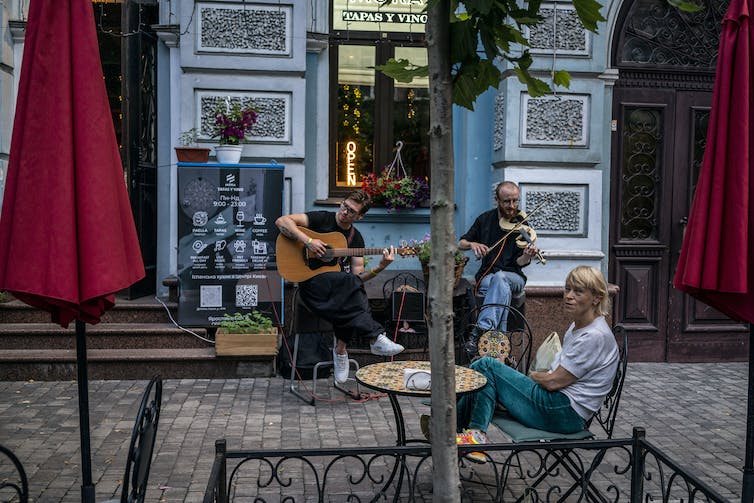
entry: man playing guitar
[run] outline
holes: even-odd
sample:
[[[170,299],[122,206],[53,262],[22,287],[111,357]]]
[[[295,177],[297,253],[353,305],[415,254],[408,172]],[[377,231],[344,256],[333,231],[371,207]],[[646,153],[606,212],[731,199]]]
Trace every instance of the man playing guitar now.
[[[329,321],[333,325],[337,342],[333,350],[335,382],[341,384],[347,380],[349,367],[347,345],[354,335],[368,337],[371,342],[370,347],[373,355],[390,356],[400,353],[404,347],[389,340],[382,326],[372,318],[363,282],[370,280],[392,263],[395,257],[395,248],[382,249],[382,258],[376,267],[365,270],[363,256],[342,257],[339,262],[341,271],[335,272],[323,272],[299,283],[299,292],[305,304],[320,317]],[[303,244],[309,256],[321,258],[326,254],[327,244],[321,240],[309,236],[298,227],[304,227],[319,233],[340,232],[346,239],[349,248],[364,248],[364,241],[360,232],[353,226],[354,222],[364,217],[371,204],[370,196],[362,190],[355,190],[346,196],[337,212],[317,211],[282,216],[275,221],[282,235],[289,239]]]

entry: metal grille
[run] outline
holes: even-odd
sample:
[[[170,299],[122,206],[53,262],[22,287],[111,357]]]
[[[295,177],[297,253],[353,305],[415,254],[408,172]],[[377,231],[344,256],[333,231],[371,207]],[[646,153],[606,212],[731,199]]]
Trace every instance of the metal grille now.
[[[625,111],[623,142],[623,153],[620,192],[621,192],[620,238],[630,240],[638,240],[657,239],[656,234],[659,186],[661,180],[662,112],[658,109],[643,107],[627,107]]]

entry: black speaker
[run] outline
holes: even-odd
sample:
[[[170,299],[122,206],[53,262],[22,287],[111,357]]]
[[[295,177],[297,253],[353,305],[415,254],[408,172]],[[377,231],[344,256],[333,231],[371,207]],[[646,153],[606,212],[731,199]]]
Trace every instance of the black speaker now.
[[[424,293],[420,292],[402,291],[397,291],[392,294],[391,302],[392,304],[392,320],[397,320],[413,322],[424,322],[424,312],[425,298]]]

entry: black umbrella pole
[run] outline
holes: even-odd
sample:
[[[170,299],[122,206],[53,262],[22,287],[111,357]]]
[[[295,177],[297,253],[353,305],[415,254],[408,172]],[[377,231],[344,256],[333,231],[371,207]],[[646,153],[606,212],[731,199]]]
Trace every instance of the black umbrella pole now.
[[[744,457],[744,462],[742,492],[742,503],[750,503],[754,502],[754,341],[751,339],[754,334],[754,324],[749,323],[749,362],[748,369],[749,373],[748,380],[746,442]]]
[[[87,359],[86,340],[86,330],[85,323],[76,319],[77,376],[78,388],[80,433],[81,442],[82,476],[81,499],[82,503],[95,503],[95,489],[92,480],[89,414],[88,385]]]

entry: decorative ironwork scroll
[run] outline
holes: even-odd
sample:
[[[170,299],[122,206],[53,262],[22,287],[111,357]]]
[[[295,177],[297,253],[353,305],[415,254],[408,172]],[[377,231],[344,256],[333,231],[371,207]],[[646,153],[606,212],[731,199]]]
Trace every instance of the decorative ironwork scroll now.
[[[627,107],[625,111],[623,140],[622,169],[620,182],[621,204],[620,235],[621,239],[636,240],[656,239],[659,185],[661,178],[661,167],[662,123],[663,118],[660,110],[646,107]]]
[[[716,65],[718,45],[721,31],[721,21],[730,0],[712,0],[704,2],[705,8],[697,12],[689,13],[676,8],[664,0],[634,0],[625,18],[623,41],[618,58],[618,66],[669,67],[714,71]]]
[[[573,501],[705,501],[709,503],[728,503],[723,497],[645,440],[644,430],[636,427],[632,438],[613,440],[596,440],[544,443],[488,444],[483,447],[488,462],[482,465],[468,462],[463,457],[465,453],[480,449],[480,446],[459,446],[462,501],[509,501],[528,502]],[[227,451],[225,441],[218,441],[211,476],[205,492],[204,503],[234,501],[320,501],[431,501],[433,484],[431,449],[429,445],[308,449],[241,451]]]

